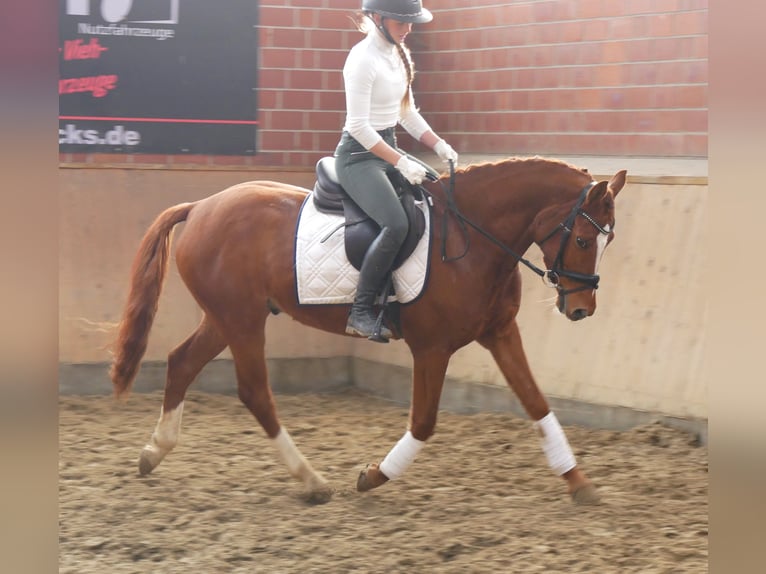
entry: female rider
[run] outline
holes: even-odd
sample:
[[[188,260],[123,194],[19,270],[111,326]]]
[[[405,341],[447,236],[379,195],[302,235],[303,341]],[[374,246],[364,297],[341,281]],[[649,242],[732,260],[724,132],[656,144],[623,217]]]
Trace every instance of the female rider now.
[[[377,320],[373,308],[375,299],[408,232],[407,218],[387,174],[395,168],[412,184],[421,184],[429,168],[397,148],[394,130],[398,122],[413,138],[434,150],[443,161],[457,162],[458,155],[444,140],[438,137],[416,109],[412,92],[414,68],[404,41],[413,24],[431,22],[432,14],[422,6],[421,0],[363,0],[361,29],[367,36],[350,50],[343,69],[346,101],[346,118],[341,139],[335,152],[337,174],[340,183],[359,207],[380,226],[380,232],[367,251],[361,266],[358,286],[346,327],[346,333],[368,337],[372,335]],[[381,335],[385,341],[392,336],[391,331],[383,326]]]

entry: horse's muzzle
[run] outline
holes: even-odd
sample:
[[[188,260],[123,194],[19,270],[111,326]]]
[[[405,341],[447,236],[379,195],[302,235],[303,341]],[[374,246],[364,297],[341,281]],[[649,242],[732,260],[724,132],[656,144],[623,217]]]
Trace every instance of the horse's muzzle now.
[[[589,300],[581,298],[583,296],[574,296],[568,293],[562,293],[560,292],[557,299],[557,308],[560,313],[572,321],[579,321],[588,317],[594,314],[596,308],[595,297],[595,293],[592,292]]]
[[[578,321],[584,319],[588,316],[588,310],[581,308],[577,308],[567,317],[573,321]]]

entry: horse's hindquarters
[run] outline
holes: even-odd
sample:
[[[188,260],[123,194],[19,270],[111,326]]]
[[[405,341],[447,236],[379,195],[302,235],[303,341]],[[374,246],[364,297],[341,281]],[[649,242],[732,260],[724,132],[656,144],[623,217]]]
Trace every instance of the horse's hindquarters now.
[[[176,247],[176,260],[180,275],[198,302],[216,323],[248,324],[247,331],[264,321],[270,313],[284,312],[303,324],[336,334],[344,333],[348,308],[343,305],[299,305],[297,301],[295,267],[295,239],[298,216],[306,195],[306,190],[283,184],[256,181],[237,185],[200,202],[188,219]]]

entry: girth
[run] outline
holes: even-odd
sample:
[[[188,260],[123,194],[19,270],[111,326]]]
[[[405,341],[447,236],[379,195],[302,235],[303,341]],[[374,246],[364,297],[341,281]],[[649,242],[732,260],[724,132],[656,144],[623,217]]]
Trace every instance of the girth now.
[[[315,207],[321,212],[345,215],[345,220],[340,226],[344,227],[344,240],[346,255],[349,261],[355,269],[359,270],[368,248],[381,231],[379,225],[366,214],[348,195],[338,181],[335,166],[335,158],[327,156],[319,160],[316,167],[316,180],[312,194]],[[404,242],[393,263],[392,270],[396,269],[412,254],[425,231],[425,218],[423,213],[414,202],[423,200],[423,195],[419,188],[412,186],[395,172],[390,177],[409,221],[409,229]]]

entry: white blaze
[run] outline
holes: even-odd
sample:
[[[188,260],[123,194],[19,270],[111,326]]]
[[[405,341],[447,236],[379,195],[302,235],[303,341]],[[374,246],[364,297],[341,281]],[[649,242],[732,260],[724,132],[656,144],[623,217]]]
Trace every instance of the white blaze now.
[[[608,243],[608,235],[600,233],[596,239],[597,244],[597,248],[594,273],[598,273],[598,268]],[[611,231],[611,225],[607,225],[603,227],[607,232]]]

